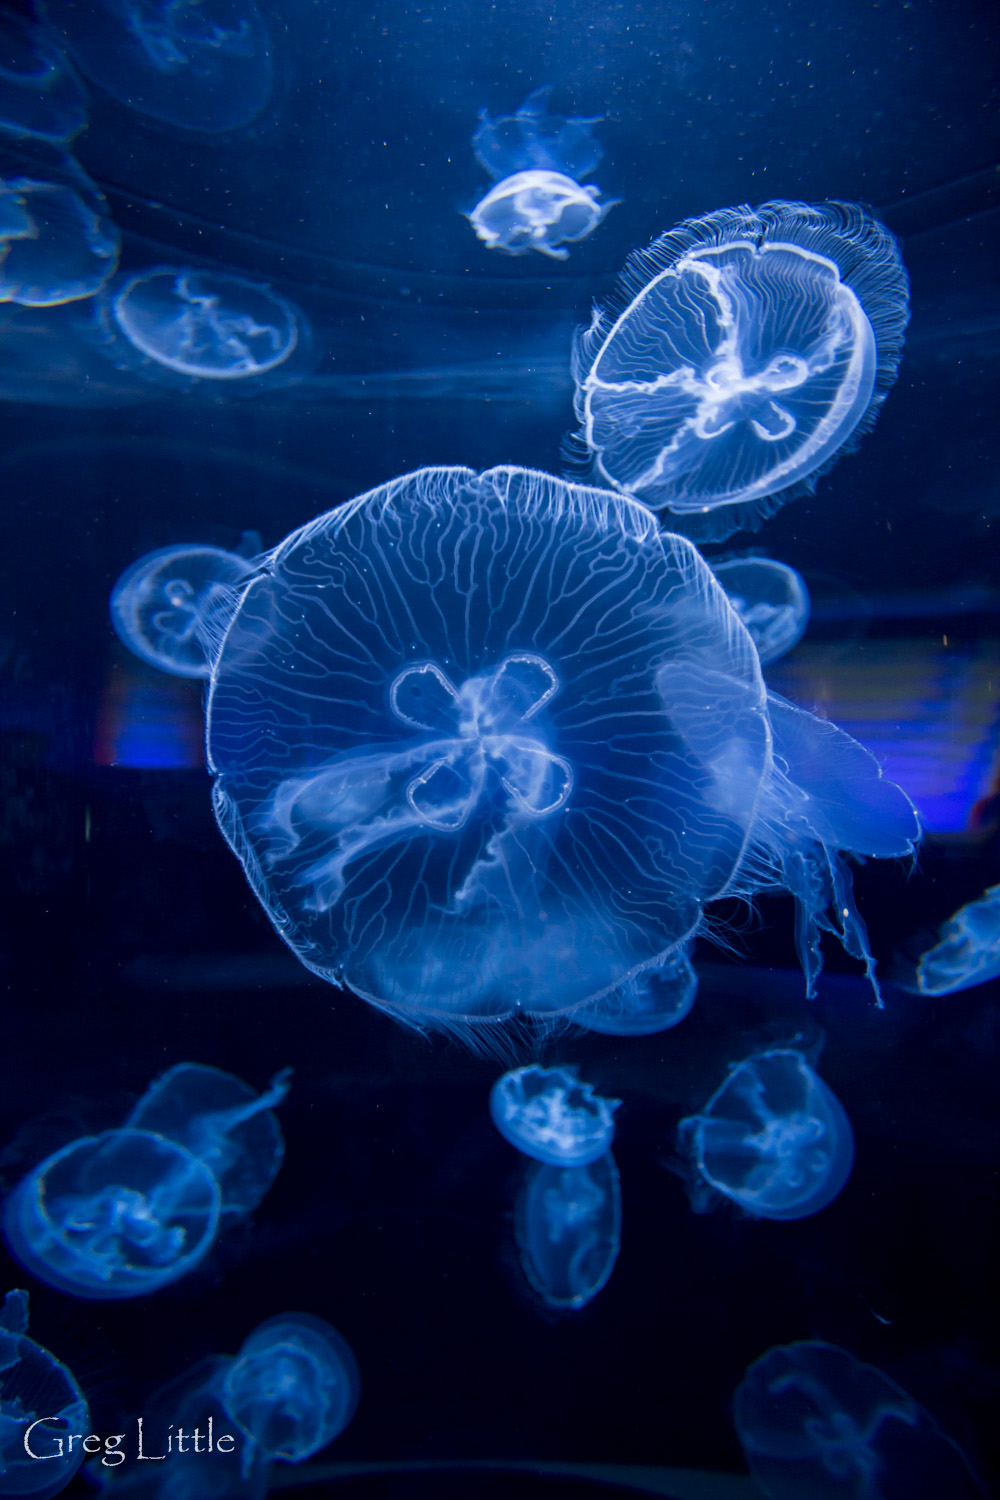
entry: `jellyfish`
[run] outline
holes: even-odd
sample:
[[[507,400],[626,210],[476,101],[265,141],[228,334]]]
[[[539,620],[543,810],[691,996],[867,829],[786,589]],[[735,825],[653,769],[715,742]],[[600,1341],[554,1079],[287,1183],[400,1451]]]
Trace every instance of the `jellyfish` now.
[[[488,247],[514,256],[534,250],[559,260],[567,258],[566,244],[581,241],[594,230],[617,200],[601,201],[597,186],[581,186],[580,180],[594,170],[604,153],[591,132],[598,118],[560,117],[547,112],[551,87],[534,89],[513,116],[492,119],[484,109],[480,114],[480,124],[472,139],[476,158],[494,180],[494,185],[467,216],[478,238]]]
[[[116,271],[121,237],[110,216],[104,195],[70,157],[39,140],[29,156],[0,148],[0,303],[12,302],[31,307],[47,307],[94,296]]]
[[[219,133],[245,126],[257,116],[270,96],[273,74],[270,37],[254,0],[47,0],[47,12],[53,29],[85,76],[127,107],[158,120],[197,132]]]
[[[937,943],[922,954],[917,966],[915,985],[905,985],[923,994],[942,995],[961,991],[1000,977],[1000,884],[988,888],[982,896],[960,908],[941,927]]]
[[[490,1093],[490,1112],[497,1129],[516,1148],[539,1162],[560,1166],[587,1166],[610,1150],[614,1135],[614,1113],[621,1101],[596,1095],[591,1085],[578,1079],[575,1067],[544,1068],[534,1065],[511,1070],[498,1079]]]
[[[887,1375],[835,1345],[818,1341],[804,1341],[770,1349],[749,1367],[734,1397],[734,1421],[751,1473],[769,1500],[920,1500],[985,1500],[985,1493],[957,1445],[943,1433],[929,1413]]]
[[[0,133],[18,138],[34,138],[57,143],[67,143],[86,125],[86,99],[79,79],[47,29],[8,9],[0,14]]]
[[[253,1330],[227,1368],[221,1387],[221,1400],[227,1414],[245,1436],[242,1463],[245,1476],[260,1458],[298,1464],[327,1446],[347,1427],[357,1407],[360,1393],[360,1374],[352,1351],[340,1334],[325,1320],[303,1313],[288,1313],[268,1319]]]
[[[186,677],[208,677],[221,637],[221,629],[232,612],[232,598],[254,571],[253,564],[239,554],[208,546],[176,546],[160,548],[139,558],[116,581],[110,599],[111,621],[118,636],[135,655],[166,672]]]
[[[787,501],[814,489],[817,478],[869,430],[895,377],[908,318],[908,281],[894,237],[860,205],[833,202],[811,205],[777,200],[753,209],[746,205],[686,221],[631,257],[615,296],[578,338],[574,358],[579,449],[602,481],[658,509],[668,509],[682,529],[704,540],[720,539],[741,528],[755,529]]]
[[[804,581],[798,572],[789,566],[769,558],[749,556],[711,564],[713,571],[750,634],[757,648],[762,666],[788,653],[800,641],[808,623],[810,608],[809,594]]]
[[[27,1336],[29,1297],[25,1290],[8,1291],[0,1308],[0,1495],[30,1496],[34,1500],[48,1500],[66,1487],[84,1459],[83,1439],[89,1435],[89,1407],[71,1371],[45,1348]]]
[[[237,599],[213,667],[207,706],[207,747],[217,821],[281,937],[312,971],[418,1027],[436,1026],[488,1045],[490,1025],[520,1014],[544,1024],[594,1006],[626,1032],[632,1008],[647,1017],[654,975],[663,975],[667,1001],[710,903],[722,896],[788,889],[798,904],[797,943],[810,995],[821,966],[820,934],[834,932],[875,981],[873,960],[841,850],[879,858],[912,853],[920,829],[912,805],[863,748],[842,731],[766,691],[752,641],[694,546],[662,530],[648,509],[615,493],[582,488],[530,470],[442,468],[403,476],[309,523],[264,557]]]
[[[309,330],[301,311],[267,285],[226,272],[156,266],[110,286],[101,301],[98,338],[106,355],[121,368],[131,369],[147,380],[176,389],[208,388],[227,392],[245,382],[255,390],[292,380],[310,351]]]
[[[516,1221],[521,1264],[533,1288],[549,1307],[577,1310],[591,1301],[608,1281],[619,1254],[621,1230],[621,1203],[619,1175],[611,1150],[585,1165],[563,1166],[544,1164],[530,1169],[519,1200]]]
[[[690,943],[665,957],[658,968],[644,971],[608,994],[573,1011],[573,1022],[587,1030],[610,1035],[650,1035],[675,1027],[690,1013],[697,995],[698,978],[690,959]]]
[[[736,1064],[699,1114],[680,1121],[679,1142],[698,1174],[691,1197],[697,1211],[706,1211],[721,1193],[753,1216],[777,1220],[795,1220],[821,1211],[841,1192],[853,1167],[854,1145],[850,1123],[839,1101],[797,1050],[777,1047]]]
[[[269,1111],[287,1093],[288,1073],[279,1074],[260,1097],[238,1079],[214,1069],[182,1063],[153,1084],[122,1128],[75,1140],[40,1163],[15,1189],[4,1206],[4,1231],[10,1251],[29,1271],[59,1290],[88,1299],[122,1299],[153,1292],[185,1275],[204,1259],[215,1240],[223,1214],[239,1217],[253,1209],[273,1180],[284,1152],[279,1129]]]

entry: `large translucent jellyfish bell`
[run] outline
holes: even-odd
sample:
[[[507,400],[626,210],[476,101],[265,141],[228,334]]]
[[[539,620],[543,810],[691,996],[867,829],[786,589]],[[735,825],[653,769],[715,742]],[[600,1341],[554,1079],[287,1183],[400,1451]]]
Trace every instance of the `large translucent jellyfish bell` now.
[[[692,1191],[693,1204],[700,1212],[711,1205],[716,1193],[724,1195],[754,1216],[778,1220],[798,1219],[819,1212],[837,1196],[847,1181],[855,1159],[851,1125],[840,1103],[797,1050],[778,1048],[751,1057],[735,1066],[699,1114],[679,1122],[680,1147],[700,1176]]]
[[[755,209],[745,206],[686,221],[631,257],[614,298],[596,314],[574,351],[580,450],[603,481],[655,507],[670,510],[687,533],[705,540],[721,538],[743,527],[755,528],[789,499],[813,489],[817,478],[870,428],[897,371],[908,314],[908,281],[894,237],[861,206],[843,203],[807,204],[778,200]]]
[[[116,580],[110,599],[111,621],[120,639],[136,655],[167,673],[191,677],[209,677],[221,640],[238,601],[239,592],[254,571],[254,564],[239,554],[208,546],[174,546],[161,548],[138,559]]]
[[[256,1206],[274,1179],[284,1152],[280,1130],[270,1110],[287,1094],[289,1073],[278,1074],[261,1096],[230,1074],[193,1064],[180,1064],[155,1081],[133,1111],[124,1128],[77,1140],[42,1161],[15,1189],[4,1208],[4,1230],[10,1250],[29,1271],[56,1288],[84,1298],[119,1299],[151,1293],[189,1273],[205,1256],[214,1242],[223,1213],[239,1218]]]
[[[769,1500],[898,1500],[986,1500],[986,1494],[957,1445],[943,1433],[931,1415],[886,1374],[836,1346],[816,1340],[771,1348],[748,1368],[733,1400],[734,1421],[752,1475]]]
[[[18,138],[32,138],[61,143],[70,141],[87,123],[86,101],[82,85],[48,29],[6,8],[0,15],[0,132]]]
[[[712,569],[755,643],[762,666],[788,653],[802,638],[809,620],[810,602],[808,591],[800,574],[790,566],[768,558],[751,556],[712,563]]]
[[[589,236],[615,202],[600,202],[600,190],[594,186],[581,187],[580,180],[594,170],[604,153],[591,132],[598,118],[562,117],[548,113],[549,86],[534,90],[514,115],[492,119],[484,109],[472,140],[477,159],[493,178],[495,184],[468,216],[479,239],[488,247],[516,256],[534,250],[556,259],[565,259],[569,252],[563,247]]]
[[[100,307],[104,352],[121,367],[131,369],[144,378],[173,389],[206,388],[229,393],[236,388],[259,389],[294,380],[309,351],[309,331],[302,312],[268,285],[225,272],[190,268],[156,267],[136,274],[109,287]]]
[[[85,1458],[81,1439],[90,1432],[90,1417],[87,1403],[71,1371],[50,1352],[27,1336],[29,1295],[25,1290],[8,1291],[0,1308],[0,1495],[30,1496],[34,1500],[49,1500],[67,1486]]]
[[[922,954],[916,969],[915,983],[906,982],[903,986],[924,994],[940,995],[958,992],[1000,977],[1000,884],[987,889],[982,896],[959,909],[941,927],[938,942]]]
[[[352,1351],[340,1334],[326,1321],[303,1313],[286,1313],[263,1322],[247,1338],[236,1357],[230,1362],[221,1386],[221,1401],[228,1415],[246,1436],[242,1460],[244,1474],[260,1458],[299,1464],[331,1443],[350,1423],[360,1398],[360,1374]]]
[[[490,1113],[499,1132],[519,1150],[542,1163],[565,1166],[586,1166],[609,1151],[614,1135],[614,1113],[621,1101],[596,1095],[591,1085],[578,1079],[575,1067],[544,1068],[533,1064],[506,1072],[493,1086],[490,1096]]]
[[[587,1165],[568,1166],[542,1165],[530,1169],[518,1202],[516,1224],[521,1263],[531,1285],[548,1306],[561,1309],[580,1309],[595,1297],[609,1279],[619,1254],[621,1233],[621,1197],[618,1171],[612,1152],[608,1151]]]
[[[810,994],[821,966],[820,934],[834,932],[874,979],[873,960],[841,850],[875,857],[911,854],[920,831],[912,805],[861,746],[831,725],[767,692],[755,646],[701,557],[686,540],[663,532],[647,508],[621,497],[514,467],[477,474],[465,469],[426,469],[393,481],[311,522],[256,563],[216,657],[208,700],[207,743],[218,821],[279,933],[309,968],[410,1022],[470,1033],[512,1015],[580,1017],[582,1025],[627,1033],[662,1029],[693,992],[687,952],[718,898],[786,888],[798,903],[797,943]]]
[[[0,303],[12,302],[31,307],[46,307],[91,297],[100,290],[116,270],[121,235],[109,215],[107,203],[100,191],[70,157],[38,140],[29,157],[0,145]]]
[[[216,133],[246,125],[260,112],[270,96],[273,72],[269,34],[254,0],[48,0],[47,13],[54,31],[85,75],[129,108],[162,121],[194,131]]]

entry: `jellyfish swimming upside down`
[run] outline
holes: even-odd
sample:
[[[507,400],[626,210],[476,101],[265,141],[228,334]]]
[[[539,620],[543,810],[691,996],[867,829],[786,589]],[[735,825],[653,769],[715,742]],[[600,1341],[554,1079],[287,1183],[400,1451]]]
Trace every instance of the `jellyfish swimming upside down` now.
[[[479,475],[464,468],[429,468],[392,481],[305,525],[255,565],[260,569],[240,594],[213,667],[208,704],[208,749],[217,819],[277,930],[308,968],[408,1022],[465,1032],[519,1014],[545,1019],[576,1014],[583,1025],[646,1005],[648,986],[673,968],[703,924],[706,905],[724,895],[787,888],[799,903],[798,945],[810,990],[820,966],[819,932],[830,930],[874,971],[842,851],[886,857],[911,853],[919,833],[914,807],[865,749],[832,725],[767,692],[751,638],[695,548],[630,499],[507,466]]]

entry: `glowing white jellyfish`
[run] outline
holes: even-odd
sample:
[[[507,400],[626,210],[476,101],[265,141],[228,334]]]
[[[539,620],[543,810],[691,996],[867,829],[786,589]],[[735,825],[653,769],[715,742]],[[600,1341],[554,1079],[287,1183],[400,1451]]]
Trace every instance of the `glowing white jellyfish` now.
[[[757,648],[762,665],[784,656],[798,643],[805,631],[810,615],[810,599],[804,580],[796,570],[787,565],[769,558],[749,556],[711,564],[716,577],[725,590]]]
[[[484,109],[472,141],[477,159],[496,182],[468,216],[477,236],[488,248],[519,256],[534,250],[558,260],[567,258],[566,244],[586,239],[617,200],[601,202],[599,189],[594,185],[582,186],[579,180],[594,169],[604,153],[590,131],[597,120],[548,114],[549,87],[533,90],[514,115],[493,120]]]
[[[253,564],[239,554],[208,546],[177,546],[161,548],[140,558],[117,579],[110,598],[111,621],[118,636],[133,653],[163,671],[179,676],[207,677],[238,590],[254,572]]]
[[[115,273],[121,240],[102,193],[76,163],[62,152],[41,140],[34,142],[30,156],[0,148],[0,303],[11,302],[32,307],[46,307],[94,296]]]
[[[578,339],[575,357],[579,443],[603,482],[683,519],[685,530],[704,539],[717,539],[743,527],[755,527],[788,500],[813,488],[817,477],[870,428],[897,371],[908,314],[908,282],[896,242],[886,229],[858,204],[774,202],[755,209],[745,206],[686,221],[631,257],[615,295]]]

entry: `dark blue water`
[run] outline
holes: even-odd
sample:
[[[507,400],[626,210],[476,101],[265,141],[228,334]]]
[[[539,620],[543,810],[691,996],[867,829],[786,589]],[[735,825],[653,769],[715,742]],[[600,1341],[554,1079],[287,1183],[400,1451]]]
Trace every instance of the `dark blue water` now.
[[[89,1400],[94,1433],[124,1432],[159,1387],[208,1355],[233,1354],[257,1322],[292,1309],[328,1319],[354,1348],[364,1385],[357,1417],[332,1449],[274,1480],[316,1495],[579,1495],[620,1492],[754,1497],[729,1406],[746,1366],[774,1344],[822,1338],[887,1372],[961,1444],[992,1494],[1000,1481],[997,1301],[1000,1013],[998,982],[932,1000],[894,985],[950,914],[1000,879],[1000,567],[997,18],[985,0],[817,4],[527,3],[325,4],[272,0],[258,6],[271,36],[273,76],[265,105],[231,130],[200,132],[139,111],[93,80],[86,85],[90,122],[71,147],[122,232],[120,274],[182,264],[267,282],[309,320],[312,348],[294,381],[247,389],[171,388],[114,366],[81,331],[89,303],[0,307],[0,494],[4,511],[0,637],[0,883],[4,920],[0,1176],[5,1194],[40,1159],[75,1137],[119,1125],[153,1077],[182,1060],[217,1066],[261,1088],[286,1064],[296,1071],[281,1117],[288,1155],[270,1194],[188,1278],[126,1304],[79,1301],[36,1281],[5,1256],[0,1287],[29,1286],[32,1335],[69,1365]],[[699,1000],[678,1030],[634,1039],[569,1033],[546,1044],[543,1061],[574,1064],[602,1092],[622,1099],[615,1146],[623,1191],[622,1251],[611,1281],[584,1311],[563,1316],[541,1307],[519,1265],[512,1216],[523,1167],[488,1119],[488,1091],[503,1065],[446,1039],[422,1038],[307,973],[278,939],[215,827],[203,751],[203,683],[163,676],[129,654],[111,631],[106,600],[117,575],[144,551],[182,540],[232,549],[252,530],[266,549],[312,517],[392,477],[426,465],[526,465],[559,474],[573,418],[569,342],[629,255],[686,216],[770,198],[866,201],[899,238],[911,281],[911,320],[900,373],[873,433],[807,496],[713,554],[756,546],[800,570],[813,594],[814,619],[801,645],[767,671],[772,688],[834,720],[870,747],[919,807],[927,831],[915,866],[875,860],[854,875],[886,993],[879,1011],[857,965],[831,943],[817,1001],[804,1001],[787,898],[724,912],[737,929],[729,952],[698,941]],[[700,1109],[731,1063],[761,1046],[822,1047],[822,1073],[853,1123],[857,1163],[843,1194],[819,1215],[790,1224],[692,1212],[673,1163],[677,1120]],[[480,108],[503,115],[543,83],[562,112],[603,117],[600,188],[621,201],[564,262],[488,252],[463,217],[487,186],[469,145]],[[649,1470],[714,1474],[701,1491]],[[367,1477],[332,1471],[336,1464],[387,1467]],[[12,139],[0,176],[31,146]]]

